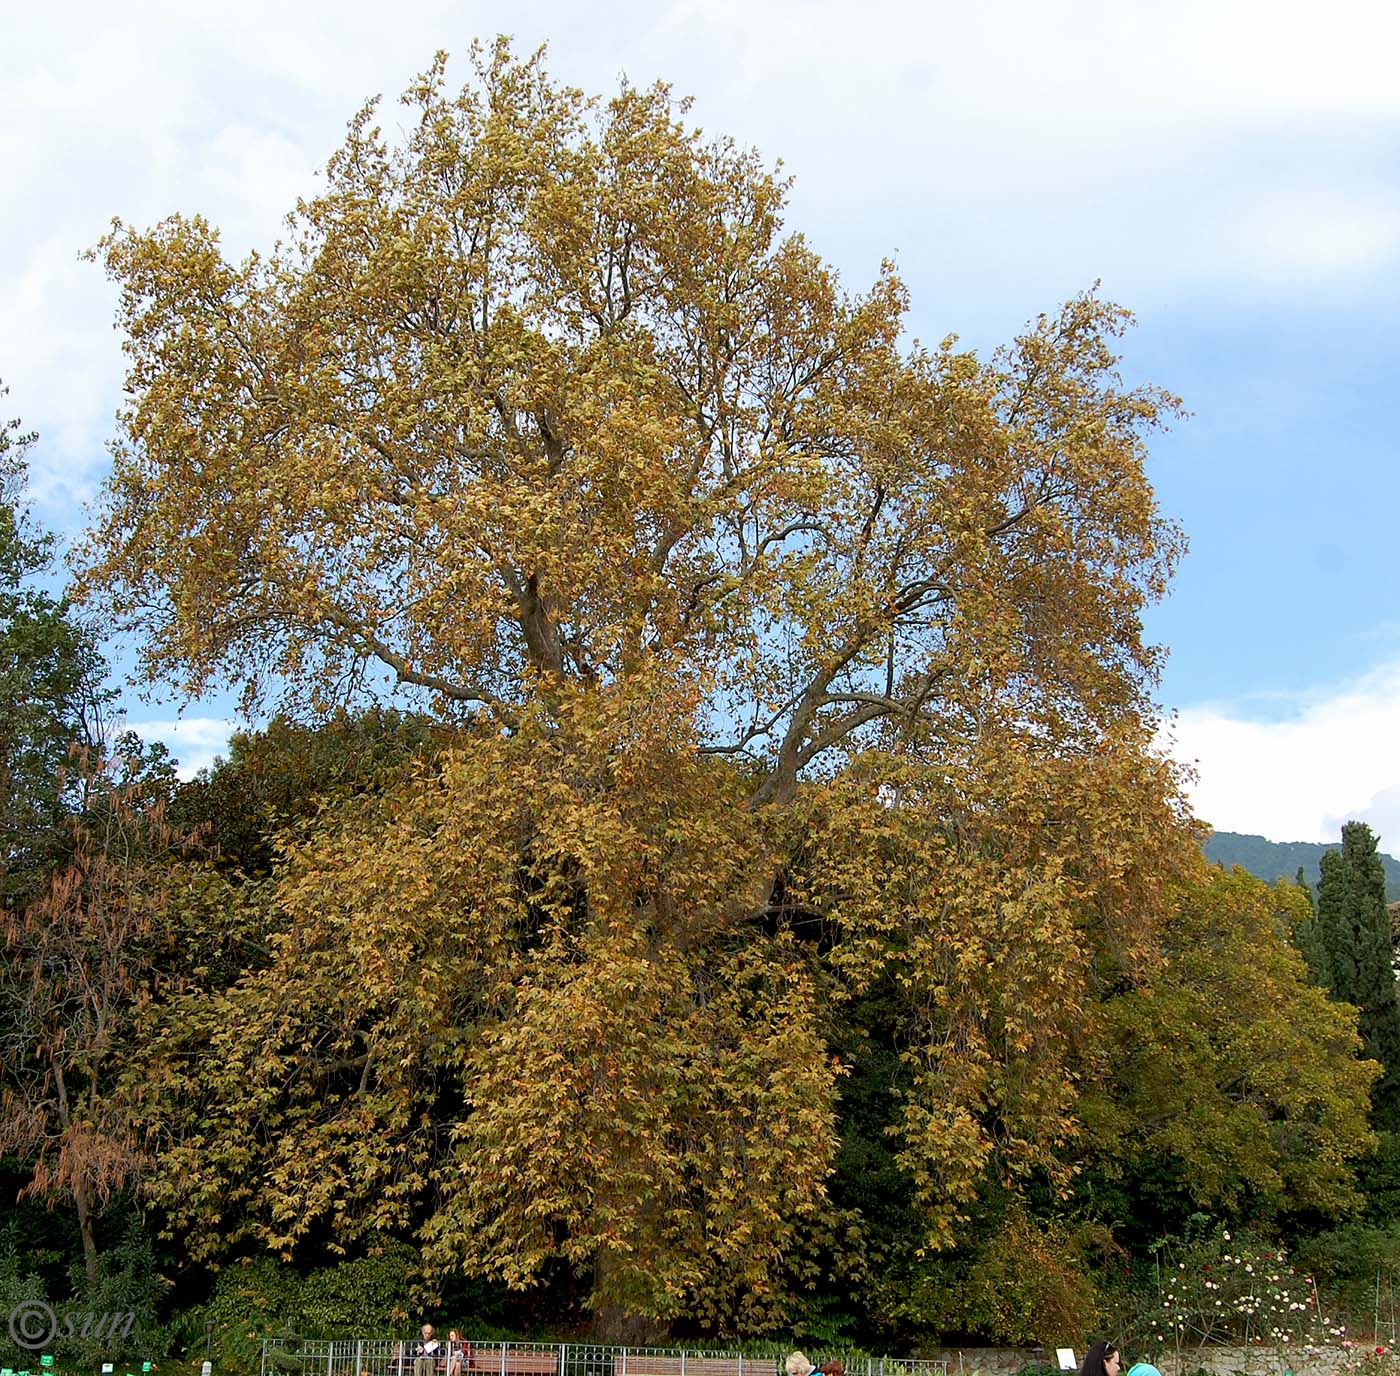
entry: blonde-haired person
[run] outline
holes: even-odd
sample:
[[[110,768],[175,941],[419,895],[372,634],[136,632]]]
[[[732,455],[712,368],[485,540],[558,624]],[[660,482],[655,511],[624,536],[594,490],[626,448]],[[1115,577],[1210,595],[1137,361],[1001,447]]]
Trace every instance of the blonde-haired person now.
[[[474,1358],[470,1343],[462,1339],[458,1331],[454,1328],[449,1331],[447,1343],[447,1367],[446,1376],[465,1376],[466,1372],[474,1366]]]
[[[787,1357],[784,1365],[787,1376],[811,1376],[816,1369],[801,1351],[794,1351]]]

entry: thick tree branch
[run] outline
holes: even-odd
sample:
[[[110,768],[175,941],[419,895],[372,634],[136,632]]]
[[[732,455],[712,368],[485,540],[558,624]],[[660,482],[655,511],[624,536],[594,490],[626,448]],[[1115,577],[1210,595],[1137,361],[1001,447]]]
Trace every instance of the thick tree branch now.
[[[357,622],[335,605],[323,608],[323,619],[349,634],[359,650],[393,670],[399,682],[425,688],[455,702],[483,704],[504,726],[515,727],[518,723],[513,707],[496,695],[476,686],[451,680],[414,668],[406,658],[380,639],[365,625]]]

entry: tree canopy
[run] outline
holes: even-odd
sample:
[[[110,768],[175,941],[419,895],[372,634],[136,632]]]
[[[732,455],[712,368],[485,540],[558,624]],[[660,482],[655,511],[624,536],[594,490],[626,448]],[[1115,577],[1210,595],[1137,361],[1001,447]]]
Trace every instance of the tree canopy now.
[[[996,1189],[1020,1210],[1033,1193],[1063,1201],[1095,1147],[1080,1118],[1080,1087],[1105,1073],[1095,1045],[1102,1002],[1161,967],[1161,921],[1200,863],[1175,769],[1153,748],[1156,651],[1141,624],[1182,549],[1144,474],[1147,439],[1178,407],[1158,388],[1124,386],[1114,352],[1129,316],[1089,291],[990,356],[907,338],[907,294],[892,266],[854,293],[783,220],[786,187],[756,155],[694,131],[664,85],[589,100],[498,42],[452,95],[441,59],[407,92],[408,130],[391,142],[367,105],[274,252],[231,264],[205,221],[175,215],[146,233],[117,225],[99,253],[120,288],[131,392],[98,520],[79,559],[84,590],[141,641],[147,675],[320,715],[401,686],[443,723],[443,735],[360,791],[340,791],[279,842],[267,881],[240,888],[265,954],[226,986],[153,1008],[145,1086],[156,1199],[197,1250],[361,1245],[408,1227],[432,1264],[531,1285],[561,1260],[589,1278],[596,1310],[751,1329],[786,1313],[815,1238],[838,1224],[830,1189],[845,1064],[831,1052],[834,1011],[882,987],[898,1009],[889,1134],[923,1250],[956,1247]],[[1340,1161],[1356,1150],[1345,1109],[1321,1106]],[[1054,1245],[1061,1232],[1024,1221],[1008,1233]]]
[[[1210,870],[1175,895],[1160,927],[1164,960],[1150,978],[1106,1001],[1096,1044],[1111,1066],[1087,1095],[1084,1110],[1098,1132],[1118,1141],[1118,1158],[1127,1165],[1169,1162],[1182,1192],[1195,1206],[1310,1209],[1324,1215],[1344,1213],[1358,1202],[1349,1173],[1355,1160],[1373,1141],[1366,1127],[1371,1085],[1379,1071],[1374,1061],[1357,1062],[1361,1045],[1354,1016],[1307,982],[1304,961],[1290,937],[1311,915],[1304,890],[1282,881],[1272,888],[1238,869],[1229,876]]]
[[[147,669],[201,688],[216,675],[317,703],[340,697],[383,672],[517,729],[540,703],[556,713],[572,695],[667,691],[701,747],[756,759],[755,796],[789,798],[797,776],[880,728],[957,739],[988,713],[1059,742],[1090,745],[1104,723],[1138,711],[1156,654],[1141,642],[1140,609],[1163,589],[1180,537],[1159,515],[1142,468],[1145,437],[1176,404],[1159,390],[1121,386],[1111,345],[1127,316],[1090,295],[1074,301],[985,364],[948,341],[934,351],[903,343],[906,292],[890,267],[867,293],[852,296],[798,235],[782,235],[783,187],[755,156],[685,129],[664,86],[590,102],[500,46],[478,56],[475,82],[448,96],[441,61],[404,97],[414,119],[404,142],[390,147],[365,108],[327,169],[327,188],[292,215],[292,239],[269,257],[226,263],[207,223],[174,216],[148,234],[118,228],[101,249],[121,292],[133,399],[85,572],[123,624],[143,632]]]

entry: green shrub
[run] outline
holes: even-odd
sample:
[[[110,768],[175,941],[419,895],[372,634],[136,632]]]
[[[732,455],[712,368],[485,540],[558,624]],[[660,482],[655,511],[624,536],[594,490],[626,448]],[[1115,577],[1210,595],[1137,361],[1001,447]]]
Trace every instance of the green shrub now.
[[[402,1334],[411,1317],[410,1309],[419,1265],[418,1252],[405,1244],[396,1242],[384,1246],[377,1254],[345,1262],[311,1273],[302,1284],[298,1300],[299,1331],[305,1335],[323,1338],[354,1337],[388,1337]]]
[[[964,1299],[967,1326],[1000,1344],[1053,1346],[1093,1328],[1098,1315],[1097,1293],[1081,1254],[1083,1242],[1058,1225],[1015,1210],[1009,1214],[969,1270]]]
[[[39,1276],[23,1264],[16,1229],[12,1223],[0,1230],[0,1310],[8,1316],[18,1306],[27,1301],[42,1301],[46,1299],[45,1288]],[[5,1366],[22,1368],[29,1365],[32,1353],[17,1347],[13,1342],[8,1327],[0,1329],[0,1356]]]
[[[68,1333],[63,1327],[44,1348],[57,1359],[56,1372],[89,1370],[105,1359],[117,1362],[154,1354],[161,1343],[154,1319],[160,1287],[150,1242],[137,1222],[132,1222],[118,1243],[100,1256],[96,1288],[90,1287],[84,1267],[76,1262],[70,1273],[70,1299],[59,1299],[49,1294],[41,1277],[24,1264],[12,1227],[0,1232],[0,1313],[9,1314],[24,1301],[48,1303],[60,1320],[89,1314],[97,1322],[96,1331]],[[0,1332],[0,1356],[6,1366],[26,1368],[36,1364],[36,1352],[15,1346],[8,1326]],[[111,1316],[134,1314],[134,1322],[114,1324],[120,1337],[101,1336],[114,1326]]]
[[[1334,1312],[1344,1318],[1350,1329],[1371,1330],[1378,1316],[1390,1322],[1396,1314],[1397,1283],[1400,1279],[1400,1222],[1391,1221],[1376,1227],[1355,1223],[1331,1230],[1299,1242],[1294,1262],[1314,1277]]]
[[[212,1353],[221,1376],[249,1376],[259,1370],[263,1337],[322,1339],[402,1335],[409,1324],[418,1286],[418,1253],[406,1244],[391,1241],[369,1256],[348,1260],[302,1275],[292,1267],[264,1256],[227,1267],[219,1276],[209,1303],[177,1313],[168,1328],[170,1350],[203,1357],[207,1323],[213,1322]]]
[[[205,1323],[213,1321],[212,1352],[217,1370],[238,1376],[259,1371],[262,1337],[270,1335],[297,1336],[297,1295],[301,1281],[294,1270],[266,1256],[230,1266],[220,1273],[210,1302],[181,1316],[181,1321],[172,1325],[186,1341],[182,1346],[202,1352],[205,1342]]]

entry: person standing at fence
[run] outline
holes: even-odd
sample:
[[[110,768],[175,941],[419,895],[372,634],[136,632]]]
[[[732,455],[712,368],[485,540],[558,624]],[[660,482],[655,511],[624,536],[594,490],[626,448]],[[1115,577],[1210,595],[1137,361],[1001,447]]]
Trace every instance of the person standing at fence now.
[[[787,1357],[784,1365],[787,1376],[812,1376],[816,1369],[801,1351],[795,1351]]]
[[[413,1347],[413,1376],[435,1376],[439,1351],[442,1345],[434,1336],[433,1326],[429,1323],[422,1324],[420,1340]]]
[[[820,1365],[818,1370],[822,1376],[846,1376],[844,1365],[840,1359],[834,1358],[829,1358]]]

